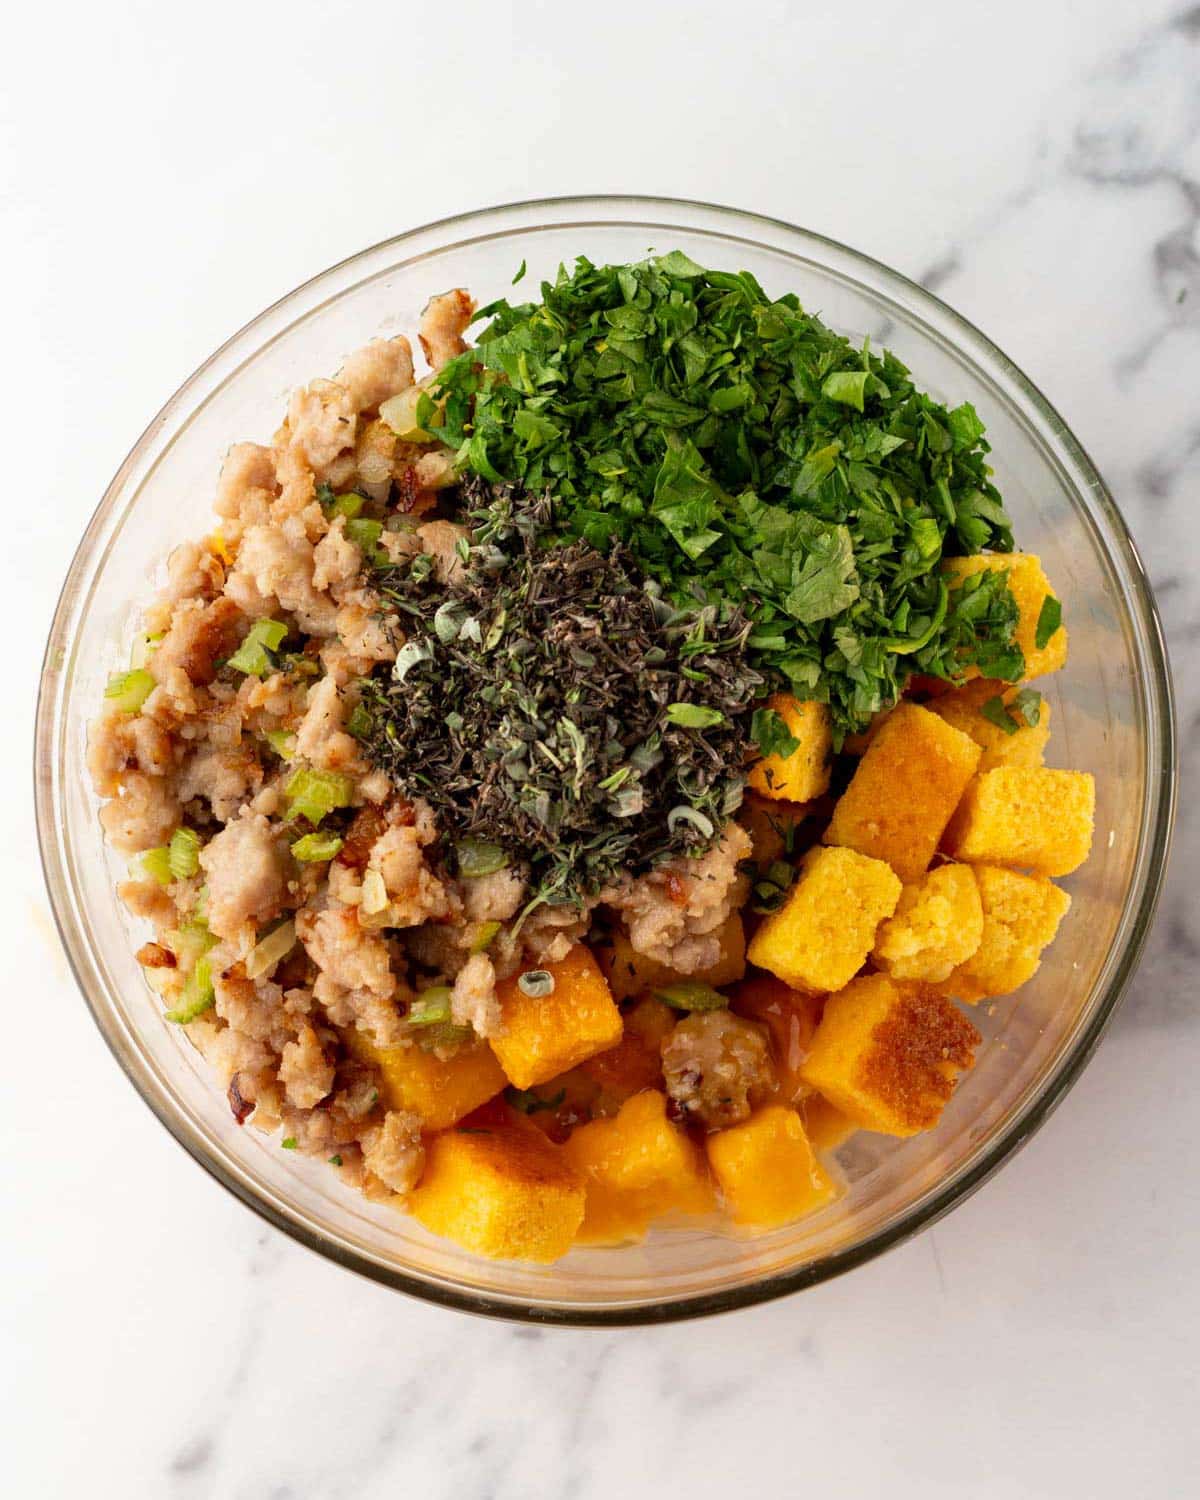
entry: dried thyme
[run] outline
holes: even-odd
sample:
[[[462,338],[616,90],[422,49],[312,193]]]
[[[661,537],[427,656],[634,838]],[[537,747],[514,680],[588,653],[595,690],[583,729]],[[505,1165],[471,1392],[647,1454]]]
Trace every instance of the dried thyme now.
[[[550,502],[508,487],[492,492],[477,479],[465,488],[476,531],[461,578],[447,586],[423,567],[404,562],[376,576],[388,607],[400,614],[407,637],[393,668],[384,667],[364,683],[363,700],[372,727],[362,740],[367,754],[405,794],[430,801],[447,835],[474,856],[480,846],[495,845],[529,864],[537,898],[575,903],[626,871],[639,872],[666,858],[705,850],[740,802],[751,711],[762,680],[745,662],[748,621],[736,607],[695,602],[684,609],[664,600],[619,544],[602,554],[585,541],[543,547]]]

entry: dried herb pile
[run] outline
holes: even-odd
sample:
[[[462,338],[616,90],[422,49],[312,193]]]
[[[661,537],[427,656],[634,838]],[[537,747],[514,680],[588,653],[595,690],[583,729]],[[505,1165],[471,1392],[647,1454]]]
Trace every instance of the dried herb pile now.
[[[586,541],[545,545],[552,503],[509,485],[493,490],[476,480],[464,487],[475,545],[463,547],[465,574],[449,586],[436,582],[424,556],[379,572],[377,583],[408,634],[393,670],[385,667],[364,683],[366,753],[405,794],[426,797],[452,840],[495,844],[530,863],[535,897],[555,902],[578,902],[624,871],[642,872],[664,858],[704,849],[740,802],[753,703],[762,681],[744,659],[749,622],[737,607],[710,603],[679,607],[643,578],[619,542],[602,553]]]
[[[443,435],[464,471],[554,494],[557,530],[602,550],[619,541],[669,600],[686,605],[699,585],[707,597],[738,604],[752,622],[746,649],[769,683],[829,703],[838,733],[861,728],[874,712],[893,703],[912,672],[953,679],[971,664],[993,679],[1017,680],[1024,664],[1012,637],[1017,613],[1002,572],[986,571],[949,591],[938,566],[943,557],[1012,548],[1010,523],[990,475],[983,425],[969,403],[950,410],[915,388],[907,369],[892,353],[856,347],[803,309],[794,295],[771,300],[750,274],[707,271],[677,251],[638,264],[598,267],[582,257],[541,288],[541,303],[493,303],[477,345],[442,370]]]

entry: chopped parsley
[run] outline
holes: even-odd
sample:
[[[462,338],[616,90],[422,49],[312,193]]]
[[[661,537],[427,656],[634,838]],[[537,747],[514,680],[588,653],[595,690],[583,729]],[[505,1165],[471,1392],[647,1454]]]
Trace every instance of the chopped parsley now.
[[[443,438],[458,449],[457,466],[494,484],[509,481],[554,498],[553,530],[604,551],[619,543],[672,605],[694,608],[696,597],[738,607],[749,621],[746,654],[767,685],[829,703],[839,739],[891,704],[914,672],[952,680],[969,664],[1006,681],[1020,677],[1024,658],[1011,641],[1018,613],[1000,569],[949,588],[939,566],[943,557],[1012,549],[1011,525],[990,476],[982,422],[969,403],[950,410],[916,389],[906,368],[892,353],[856,347],[804,310],[793,295],[771,300],[751,274],[707,271],[677,251],[634,265],[597,267],[582,257],[541,288],[541,303],[492,303],[477,346],[443,368],[435,395],[444,402]]]

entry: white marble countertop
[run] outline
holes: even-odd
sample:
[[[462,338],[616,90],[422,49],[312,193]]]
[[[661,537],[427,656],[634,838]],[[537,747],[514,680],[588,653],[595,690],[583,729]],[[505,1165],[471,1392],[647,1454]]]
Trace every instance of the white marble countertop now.
[[[197,10],[118,0],[25,9],[9,24],[0,138],[5,353],[0,378],[7,441],[10,616],[0,838],[9,1024],[0,1112],[0,1451],[8,1495],[283,1500],[756,1493],[915,1497],[1178,1497],[1200,1493],[1200,1178],[1196,742],[1200,713],[1200,524],[1200,8],[1154,0],[873,0],[716,6],[477,3],[438,6],[212,3]],[[27,764],[38,659],[57,588],[84,521],[127,447],[166,395],[230,330],[311,272],[401,228],[486,202],[589,190],[669,192],[770,212],[841,238],[922,279],[989,332],[1048,393],[1097,460],[1140,540],[1174,649],[1186,779],[1172,875],[1149,954],[1115,1026],[1081,1082],[1031,1145],[934,1231],[832,1285],[737,1316],[663,1329],[598,1333],[537,1332],[441,1312],[356,1279],[265,1228],[177,1150],[127,1085],[86,1017],[55,940],[34,853]]]

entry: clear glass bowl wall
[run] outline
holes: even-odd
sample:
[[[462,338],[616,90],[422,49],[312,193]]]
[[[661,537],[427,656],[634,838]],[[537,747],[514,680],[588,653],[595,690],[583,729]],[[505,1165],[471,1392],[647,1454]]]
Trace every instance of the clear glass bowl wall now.
[[[1085,455],[1041,395],[984,336],[912,283],[846,248],[783,224],[699,204],[620,198],[566,200],[495,209],[430,226],[369,250],[298,289],[235,336],[166,404],[114,479],[80,545],[52,628],[39,707],[35,772],[43,856],[55,911],[80,987],[113,1053],[153,1111],[194,1157],[249,1205],[311,1247],[378,1280],[449,1305],[537,1320],[590,1323],[653,1320],[725,1309],[811,1284],[878,1253],[957,1203],[1033,1130],[1077,1074],[1118,999],[1144,937],[1166,857],[1174,778],[1169,679],[1149,589],[1119,514]],[[793,291],[837,330],[896,350],[924,387],[952,402],[972,400],[987,424],[998,483],[1011,511],[1021,549],[1039,552],[1063,599],[1072,642],[1069,668],[1045,685],[1054,711],[1049,763],[1094,771],[1098,790],[1096,843],[1089,863],[1066,883],[1075,904],[1038,976],[1015,997],[974,1011],[987,1042],[936,1131],[902,1143],[862,1133],[840,1152],[848,1190],[836,1204],[797,1225],[751,1240],[709,1224],[656,1231],[641,1247],[577,1250],[553,1267],[487,1263],[341,1188],[329,1168],[281,1151],[276,1140],[235,1125],[222,1092],[178,1028],[166,1025],[132,955],[142,937],[114,895],[123,864],[104,845],[85,768],[86,731],[109,672],[125,662],[139,606],[152,595],[171,547],[206,530],[221,456],[234,440],[270,441],[291,387],[335,370],[344,355],[373,335],[414,331],[429,295],[462,284],[483,302],[505,294],[522,259],[529,272],[515,295],[535,295],[539,282],[581,251],[597,262],[627,260],[675,247],[714,267],[751,269],[770,293]]]

